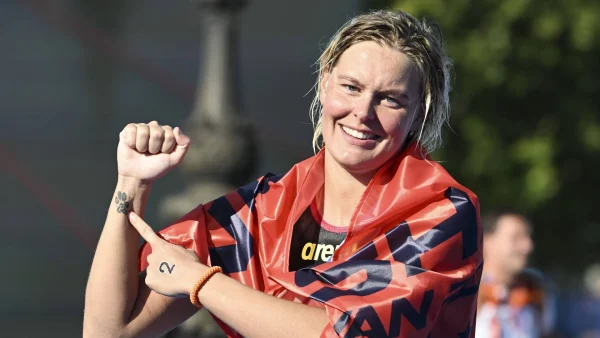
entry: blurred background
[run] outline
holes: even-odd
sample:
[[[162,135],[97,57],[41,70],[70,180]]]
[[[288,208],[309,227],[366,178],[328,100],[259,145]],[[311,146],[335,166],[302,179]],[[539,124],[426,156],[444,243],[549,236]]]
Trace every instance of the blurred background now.
[[[116,181],[116,149],[119,131],[128,123],[156,120],[161,124],[180,125],[195,143],[183,167],[155,183],[145,218],[157,230],[195,206],[268,172],[280,173],[311,154],[312,127],[308,115],[315,75],[314,63],[330,37],[347,19],[368,9],[393,8],[438,21],[444,35],[446,48],[454,63],[451,124],[445,131],[445,146],[434,154],[455,178],[479,195],[482,210],[508,206],[530,218],[534,247],[528,264],[542,272],[554,291],[554,335],[562,337],[594,337],[600,333],[600,228],[596,190],[600,188],[600,2],[592,0],[436,0],[329,0],[325,1],[227,0],[1,0],[0,5],[0,188],[2,278],[0,282],[0,337],[81,337],[85,283]],[[205,316],[200,315],[168,335],[172,337],[219,337]]]

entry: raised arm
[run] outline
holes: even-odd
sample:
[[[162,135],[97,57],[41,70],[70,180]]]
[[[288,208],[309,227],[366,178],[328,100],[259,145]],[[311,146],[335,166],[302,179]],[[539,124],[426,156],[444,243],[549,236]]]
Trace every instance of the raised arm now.
[[[189,139],[176,127],[174,131],[169,127],[153,122],[149,124],[129,124],[121,133],[117,152],[119,177],[115,191],[112,197],[105,224],[94,257],[86,290],[83,337],[108,337],[155,336],[168,331],[189,317],[197,310],[187,302],[162,296],[150,291],[138,273],[139,234],[131,226],[127,218],[127,213],[130,209],[142,215],[151,189],[151,182],[165,174],[182,161],[189,146]]]

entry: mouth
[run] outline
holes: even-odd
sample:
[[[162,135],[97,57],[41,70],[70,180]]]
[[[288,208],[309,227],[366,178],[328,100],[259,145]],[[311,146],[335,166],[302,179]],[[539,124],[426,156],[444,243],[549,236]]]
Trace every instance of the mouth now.
[[[377,135],[372,133],[361,131],[356,130],[342,125],[341,128],[345,133],[357,139],[362,140],[376,140],[381,137]]]

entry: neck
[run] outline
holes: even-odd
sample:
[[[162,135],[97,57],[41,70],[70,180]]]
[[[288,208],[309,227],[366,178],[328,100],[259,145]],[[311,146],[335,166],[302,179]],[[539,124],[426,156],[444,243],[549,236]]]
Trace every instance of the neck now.
[[[514,277],[515,277],[513,273],[508,272],[501,268],[498,264],[494,264],[494,262],[486,261],[484,267],[483,274],[491,278],[492,282],[507,286],[513,282]]]
[[[325,149],[325,169],[323,193],[318,195],[317,200],[317,204],[324,220],[328,223],[338,226],[348,226],[355,209],[363,194],[373,174],[357,175],[349,172],[338,164]]]

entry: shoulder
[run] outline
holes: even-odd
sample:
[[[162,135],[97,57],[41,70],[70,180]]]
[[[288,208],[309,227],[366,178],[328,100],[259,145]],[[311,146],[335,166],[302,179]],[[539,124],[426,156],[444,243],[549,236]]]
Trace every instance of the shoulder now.
[[[273,185],[277,184],[285,175],[285,173],[275,174],[268,172],[266,174],[260,177],[254,181],[247,184],[237,189],[234,193],[242,197],[243,201],[249,202],[253,199],[258,195],[267,193]]]
[[[516,287],[523,287],[528,289],[532,291],[537,291],[542,292],[545,288],[544,277],[541,271],[531,268],[527,268],[522,271],[517,275],[514,283]]]
[[[238,196],[249,205],[259,197],[265,195],[273,196],[278,195],[283,191],[297,186],[299,181],[301,181],[308,171],[313,165],[315,161],[315,157],[314,156],[295,164],[288,170],[282,173],[276,173],[268,172],[255,180],[229,193],[226,197]]]
[[[543,309],[545,301],[548,297],[543,275],[540,271],[528,268],[520,272],[516,277],[510,288],[509,298],[508,303],[520,307],[527,305],[531,305],[535,307],[539,310]]]
[[[457,213],[464,217],[468,218],[472,221],[478,223],[479,221],[479,200],[477,195],[470,189],[458,182],[440,163],[430,160],[422,160],[420,164],[421,168],[418,170],[424,170],[424,167],[429,166],[431,169],[432,185],[436,187],[434,189],[444,192],[444,197],[450,201],[454,207]]]
[[[322,156],[316,155],[296,163],[288,170],[282,173],[275,174],[270,172],[268,172],[254,181],[238,189],[237,192],[246,196],[256,196],[268,193],[271,194],[277,194],[277,191],[282,188],[293,188],[301,185],[309,173],[319,172],[319,170],[313,170],[321,164]]]
[[[427,159],[421,159],[419,164],[420,165],[412,170],[429,171],[429,182],[431,182],[431,190],[438,192],[437,198],[441,198],[441,193],[446,202],[442,204],[434,201],[431,206],[436,208],[443,205],[446,212],[440,211],[447,216],[435,227],[450,234],[461,233],[461,249],[463,254],[462,259],[473,258],[473,267],[478,270],[483,257],[482,247],[483,233],[480,220],[480,207],[477,195],[471,190],[457,181],[440,163]]]
[[[469,189],[461,184],[439,163],[424,155],[417,146],[413,145],[403,154],[397,157],[395,161],[388,166],[390,170],[380,175],[381,194],[393,201],[401,212],[405,211],[405,218],[412,218],[411,212],[418,210],[432,218],[431,225],[440,228],[444,228],[451,233],[463,232],[463,237],[469,236],[469,243],[476,243],[480,236],[479,211],[479,204],[477,196]],[[470,248],[480,246],[475,244]]]
[[[469,188],[465,186],[456,179],[453,175],[449,173],[443,165],[438,162],[430,161],[432,166],[434,166],[436,171],[439,172],[439,176],[442,177],[446,185],[453,190],[460,191],[469,196],[470,199],[477,202],[478,198],[476,194]]]
[[[404,158],[400,158],[398,170],[403,171],[411,177],[411,180],[414,180],[420,184],[429,186],[431,190],[439,191],[443,191],[447,194],[452,193],[449,191],[461,192],[465,195],[478,207],[478,197],[473,191],[462,184],[451,174],[447,170],[441,163],[434,160],[428,155],[423,153],[422,149],[415,145],[409,148],[405,154]]]

